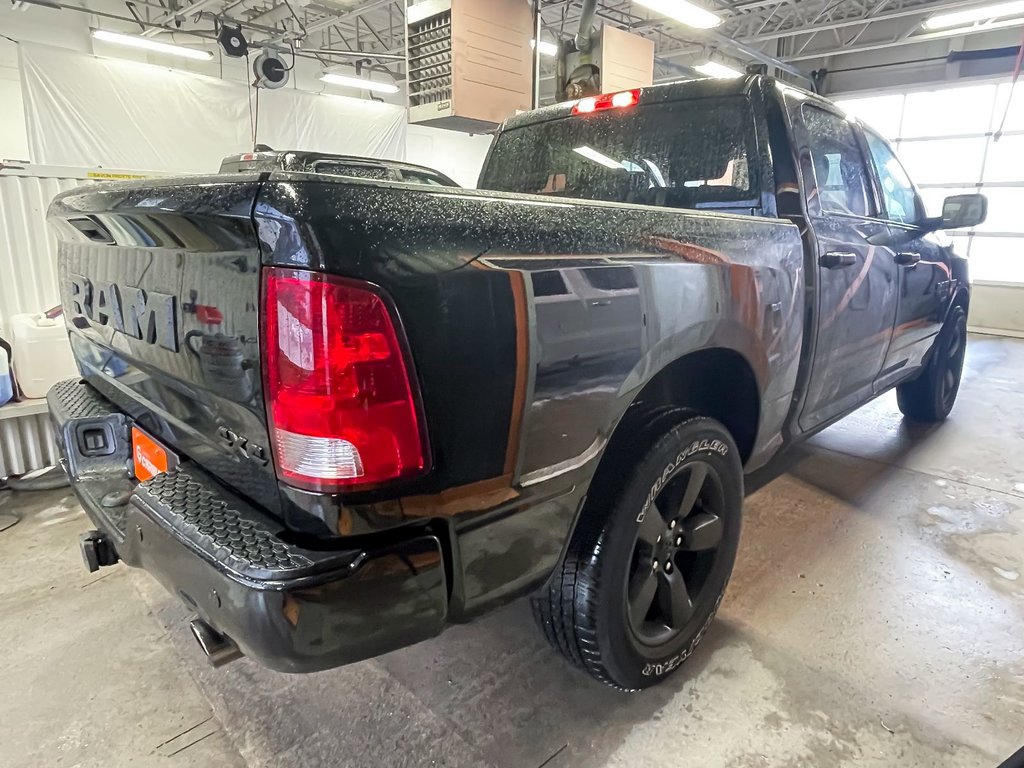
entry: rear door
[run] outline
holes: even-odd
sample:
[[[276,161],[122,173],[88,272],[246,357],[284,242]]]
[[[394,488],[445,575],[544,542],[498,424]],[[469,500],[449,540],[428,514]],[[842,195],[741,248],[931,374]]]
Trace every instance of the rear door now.
[[[802,430],[811,430],[845,413],[871,396],[875,379],[882,368],[896,316],[897,269],[885,246],[870,245],[869,239],[882,240],[888,233],[888,225],[877,216],[877,206],[866,154],[855,124],[823,104],[792,100],[790,110],[799,153],[817,281],[815,332],[808,389],[799,421]]]
[[[865,134],[876,177],[882,209],[880,214],[887,220],[890,231],[890,252],[898,271],[898,295],[895,326],[887,356],[875,389],[883,389],[920,364],[939,330],[950,295],[952,283],[950,251],[942,245],[935,233],[921,234],[920,225],[926,217],[923,204],[908,175],[885,140],[867,128]]]

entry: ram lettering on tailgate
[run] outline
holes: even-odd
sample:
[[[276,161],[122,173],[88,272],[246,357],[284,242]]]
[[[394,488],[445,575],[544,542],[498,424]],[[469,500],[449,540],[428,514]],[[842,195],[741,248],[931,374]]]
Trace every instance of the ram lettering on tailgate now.
[[[108,327],[149,344],[154,344],[174,352],[178,352],[179,344],[176,317],[176,296],[129,286],[121,286],[109,281],[93,281],[86,277],[72,274],[68,276],[72,316],[85,318],[92,324]]]

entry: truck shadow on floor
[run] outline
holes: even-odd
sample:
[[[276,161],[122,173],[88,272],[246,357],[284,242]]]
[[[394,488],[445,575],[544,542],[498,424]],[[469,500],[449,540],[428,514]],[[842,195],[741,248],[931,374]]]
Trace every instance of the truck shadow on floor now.
[[[523,768],[603,765],[636,726],[656,720],[659,712],[678,696],[696,699],[697,691],[683,689],[706,668],[715,651],[731,642],[735,631],[724,621],[715,622],[681,674],[642,694],[628,694],[610,689],[570,666],[545,643],[531,616],[527,602],[521,599],[468,625],[453,627],[441,636],[373,660],[318,674],[295,676],[271,672],[245,659],[215,671],[207,666],[184,629],[185,609],[168,597],[158,596],[154,612],[170,631],[171,639],[199,682],[232,739],[252,766],[276,766],[490,766]]]
[[[220,670],[208,669],[185,629],[185,609],[169,598],[159,597],[157,614],[193,670],[236,744],[253,765],[411,765],[572,766],[595,766],[616,762],[618,751],[650,723],[664,717],[680,718],[697,709],[697,698],[715,696],[714,687],[696,682],[724,673],[715,653],[748,644],[740,628],[720,617],[678,676],[642,694],[624,694],[605,687],[569,665],[546,644],[535,625],[527,601],[519,600],[466,626],[455,626],[439,637],[367,662],[314,675],[292,676],[270,672],[245,659]],[[914,450],[927,441],[935,428],[904,422],[874,456],[855,456],[820,445],[806,445],[790,450],[750,480],[748,493],[755,493],[783,473],[854,507],[881,485]],[[789,521],[805,543],[819,536],[819,509],[809,508],[794,513],[803,520]],[[743,572],[757,569],[756,563],[740,563],[732,591],[752,587]],[[757,519],[784,513],[762,505],[753,504]],[[769,533],[774,527],[770,520],[755,519],[751,525]],[[683,729],[687,725],[681,720],[666,727]]]
[[[881,485],[895,472],[904,467],[911,456],[926,445],[941,425],[917,423],[904,419],[896,429],[855,454],[847,452],[849,446],[833,437],[832,431],[840,428],[843,422],[823,432],[810,443],[802,443],[784,451],[761,469],[746,478],[746,493],[748,497],[770,484],[774,480],[785,474],[792,476],[846,502],[854,503],[875,488]]]
[[[718,620],[679,675],[640,695],[619,693],[602,685],[565,663],[543,640],[523,599],[467,625],[454,627],[441,636],[371,661],[315,675],[291,676],[270,672],[245,659],[220,670],[208,669],[185,629],[185,608],[161,596],[157,613],[193,670],[232,737],[253,765],[320,765],[328,755],[332,765],[450,765],[537,766],[601,765],[617,752],[633,730],[657,718],[669,707],[676,713],[693,697],[712,695],[707,686],[695,687],[693,681],[705,673],[716,652],[743,639],[727,620]],[[884,455],[866,459],[808,444],[789,451],[751,479],[748,490],[752,494],[783,473],[851,504],[881,485],[900,462],[927,439],[934,429],[908,423],[898,426],[897,439],[884,445]],[[801,528],[813,539],[815,510],[806,510]],[[742,572],[733,588],[743,588]],[[759,508],[758,517],[773,513]]]

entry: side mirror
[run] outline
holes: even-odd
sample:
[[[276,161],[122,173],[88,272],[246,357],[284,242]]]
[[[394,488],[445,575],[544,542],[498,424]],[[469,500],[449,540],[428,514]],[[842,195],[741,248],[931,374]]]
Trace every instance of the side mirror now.
[[[945,198],[942,210],[941,223],[937,223],[940,229],[955,229],[972,228],[984,222],[987,216],[988,203],[984,194],[965,194],[963,195],[955,195]]]

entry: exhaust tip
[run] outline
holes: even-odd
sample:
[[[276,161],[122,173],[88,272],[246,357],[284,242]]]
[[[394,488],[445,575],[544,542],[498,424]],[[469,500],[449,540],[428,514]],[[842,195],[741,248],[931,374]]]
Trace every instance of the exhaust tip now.
[[[190,622],[190,630],[213,668],[218,668],[238,659],[244,655],[235,643],[228,637],[218,632],[206,622],[200,619],[195,619]]]

